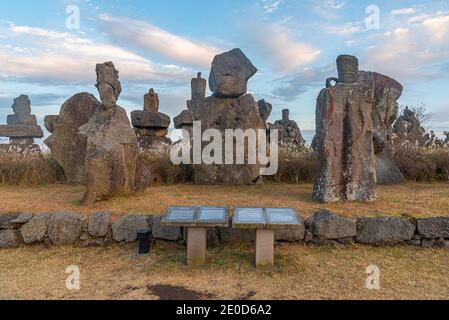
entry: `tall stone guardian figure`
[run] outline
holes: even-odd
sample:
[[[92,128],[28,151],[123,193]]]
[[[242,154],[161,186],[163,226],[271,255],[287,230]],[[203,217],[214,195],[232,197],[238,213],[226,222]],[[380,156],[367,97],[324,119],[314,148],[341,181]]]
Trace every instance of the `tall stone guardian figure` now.
[[[325,202],[346,201],[372,201],[376,199],[376,175],[373,138],[374,132],[372,113],[374,100],[372,87],[364,81],[359,79],[358,61],[356,57],[344,55],[337,59],[339,77],[327,80],[326,88],[321,91],[317,100],[316,117],[316,146],[318,154],[318,168],[313,197],[315,201]],[[332,87],[332,81],[337,83]]]
[[[221,134],[221,150],[213,154],[214,160],[220,158],[222,165],[215,162],[211,164],[202,163],[193,165],[193,175],[195,183],[209,185],[232,184],[241,185],[253,183],[259,181],[261,165],[257,158],[254,164],[249,162],[249,148],[248,143],[241,147],[244,154],[244,163],[226,164],[226,130],[239,130],[245,133],[248,129],[259,130],[266,130],[266,121],[261,117],[258,105],[253,96],[247,92],[248,80],[257,73],[257,69],[240,49],[234,49],[214,57],[209,78],[209,87],[213,95],[205,98],[206,88],[206,81],[202,79],[200,73],[192,82],[192,99],[187,102],[188,111],[176,118],[175,123],[176,127],[188,126],[192,121],[201,122],[201,135],[213,128]],[[232,149],[231,156],[237,156],[237,143],[231,145]],[[203,142],[202,150],[206,147],[209,142]],[[231,142],[238,139],[231,137]]]
[[[108,198],[118,193],[128,193],[136,191],[135,178],[138,152],[137,143],[137,138],[124,109],[116,104],[121,91],[121,86],[117,70],[112,62],[107,62],[96,66],[97,80],[97,87],[102,105],[94,113],[87,124],[79,128],[80,133],[87,137],[86,155],[87,189],[83,202],[87,204],[92,203],[98,199]]]

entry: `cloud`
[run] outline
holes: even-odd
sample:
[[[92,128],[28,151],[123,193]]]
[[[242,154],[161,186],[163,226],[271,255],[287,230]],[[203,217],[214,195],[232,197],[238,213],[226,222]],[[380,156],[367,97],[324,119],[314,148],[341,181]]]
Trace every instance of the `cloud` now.
[[[353,34],[362,32],[367,30],[366,29],[365,22],[357,21],[359,22],[349,22],[341,26],[331,26],[327,28],[327,33],[329,34],[333,34],[343,36],[353,35]]]
[[[187,79],[191,71],[185,68],[172,65],[164,65],[155,63],[129,50],[100,41],[96,41],[74,34],[27,26],[21,26],[11,25],[9,29],[9,37],[29,43],[29,47],[24,50],[8,45],[0,47],[0,63],[2,67],[0,71],[0,78],[12,78],[24,81],[31,81],[51,83],[93,83],[95,76],[95,64],[106,61],[113,61],[119,70],[122,78],[132,80],[142,80]]]
[[[435,15],[426,13],[422,13],[413,16],[407,19],[408,20],[404,23],[411,24],[422,24],[422,22],[426,20],[435,17],[433,16]]]
[[[321,51],[304,42],[300,41],[293,36],[291,30],[278,23],[271,23],[269,24],[259,24],[253,25],[249,42],[253,44],[256,48],[258,53],[262,55],[265,60],[273,66],[277,73],[284,75],[296,73],[301,67],[309,65],[317,59],[320,55]]]
[[[390,13],[394,16],[406,15],[410,15],[418,12],[418,10],[416,8],[412,7],[408,8],[403,8],[390,11],[392,12]]]
[[[431,35],[431,39],[434,43],[439,44],[446,43],[449,39],[449,15],[445,16],[440,16],[424,20],[423,25],[428,31]]]
[[[125,42],[143,50],[148,50],[153,53],[163,56],[176,62],[198,67],[209,68],[214,56],[224,51],[213,46],[176,35],[160,28],[147,22],[123,17],[115,17],[105,14],[101,14],[100,20],[108,36],[120,42]]]
[[[290,102],[296,100],[299,96],[307,91],[312,88],[321,86],[322,87],[324,86],[325,80],[335,74],[335,64],[330,64],[325,66],[314,68],[304,68],[299,72],[297,74],[279,79],[278,82],[281,84],[271,92],[278,98],[284,101]]]
[[[311,0],[313,4],[313,11],[317,14],[327,19],[336,19],[340,18],[338,13],[341,9],[345,7],[346,3],[345,1],[337,0]]]
[[[283,3],[283,0],[279,0],[269,3],[263,5],[263,7],[265,14],[270,14],[278,10],[279,6]],[[262,0],[263,3],[265,3],[268,1],[266,0]]]
[[[433,67],[449,59],[449,16],[437,14],[430,17],[424,18],[420,24],[410,24],[385,33],[376,38],[376,45],[371,47],[366,50],[366,63],[368,67],[381,72],[385,72],[405,81],[413,79],[434,79],[447,77],[447,73],[440,68]]]
[[[346,5],[346,2],[345,1],[335,0],[316,0],[315,3],[315,7],[321,9],[325,10],[326,9],[340,10],[341,9]]]

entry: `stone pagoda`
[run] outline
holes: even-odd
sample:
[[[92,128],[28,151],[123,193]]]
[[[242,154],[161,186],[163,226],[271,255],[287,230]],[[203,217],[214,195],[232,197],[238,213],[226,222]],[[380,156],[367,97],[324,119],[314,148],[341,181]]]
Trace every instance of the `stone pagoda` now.
[[[169,116],[159,112],[159,98],[157,93],[155,93],[154,89],[150,89],[148,94],[144,95],[144,110],[137,110],[132,112],[131,115],[132,124],[136,131],[140,148],[148,149],[156,147],[162,144],[170,144],[171,142],[169,138],[167,138],[169,128],[171,120]]]
[[[188,100],[187,103],[188,108],[192,105],[193,101],[204,99],[206,95],[207,80],[203,78],[201,72],[199,72],[196,78],[191,79],[191,100]],[[193,112],[189,110],[183,110],[178,116],[174,118],[174,125],[176,129],[182,129],[187,131],[192,136],[192,131],[194,119]]]
[[[35,138],[43,138],[44,136],[43,132],[40,126],[38,126],[36,116],[31,114],[31,103],[27,95],[22,95],[15,99],[12,107],[14,114],[8,115],[7,118],[7,125],[0,125],[0,136],[7,137],[10,139],[10,144],[2,146],[3,151],[23,153],[21,152],[40,152],[39,146],[33,143]]]
[[[302,136],[301,131],[297,123],[290,119],[290,113],[289,109],[284,109],[282,112],[282,120],[279,120],[274,123],[269,125],[271,131],[273,128],[278,130],[279,137],[279,141],[281,145],[291,149],[299,151],[304,149],[306,142]]]

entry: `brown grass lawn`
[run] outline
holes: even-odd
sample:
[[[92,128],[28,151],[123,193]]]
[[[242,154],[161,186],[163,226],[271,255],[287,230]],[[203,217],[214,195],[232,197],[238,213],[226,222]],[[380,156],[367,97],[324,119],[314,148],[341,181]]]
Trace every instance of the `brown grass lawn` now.
[[[200,269],[184,266],[185,247],[167,243],[158,243],[149,256],[137,257],[133,246],[83,249],[62,247],[47,249],[41,246],[25,247],[14,250],[0,250],[0,299],[159,299],[159,295],[152,290],[152,286],[177,286],[178,298],[189,298],[181,293],[183,289],[196,291],[201,298],[224,299],[449,299],[449,251],[444,249],[423,250],[419,248],[405,247],[378,248],[361,246],[345,247],[311,247],[295,244],[277,244],[275,256],[281,270],[271,273],[256,271],[251,264],[253,254],[250,244],[208,250],[208,264]],[[65,288],[66,268],[70,265],[78,265],[81,273],[81,291],[69,291]],[[368,290],[365,286],[368,265],[376,265],[381,269],[381,290]]]
[[[426,184],[422,183],[409,183],[399,186],[378,186],[378,201],[369,204],[359,203],[342,203],[326,205],[312,202],[311,198],[312,188],[311,184],[295,185],[287,184],[265,183],[264,185],[250,186],[201,186],[185,184],[181,185],[152,187],[142,194],[117,197],[85,208],[80,203],[85,188],[79,186],[57,185],[42,186],[26,188],[22,187],[0,186],[0,213],[30,212],[34,213],[70,211],[88,214],[97,211],[109,211],[118,216],[124,213],[164,214],[171,205],[218,205],[233,208],[241,206],[272,207],[293,207],[302,215],[307,217],[320,208],[327,208],[338,214],[348,216],[377,215],[405,215],[419,217],[442,215],[449,215],[449,183]]]

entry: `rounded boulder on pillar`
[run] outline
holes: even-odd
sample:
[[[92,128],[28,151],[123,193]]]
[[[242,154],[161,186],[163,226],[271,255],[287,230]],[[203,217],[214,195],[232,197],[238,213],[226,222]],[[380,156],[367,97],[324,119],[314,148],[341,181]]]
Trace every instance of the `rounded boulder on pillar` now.
[[[213,92],[215,97],[224,98],[236,98],[246,93],[247,91],[247,83],[250,78],[256,74],[257,69],[240,49],[234,49],[230,51],[216,56],[213,61],[209,79],[210,90]]]

